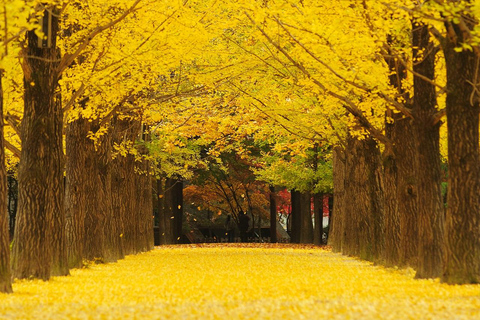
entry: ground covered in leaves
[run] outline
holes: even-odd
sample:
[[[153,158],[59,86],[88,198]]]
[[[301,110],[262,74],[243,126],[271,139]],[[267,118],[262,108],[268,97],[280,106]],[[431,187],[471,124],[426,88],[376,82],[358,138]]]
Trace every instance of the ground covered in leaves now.
[[[72,270],[71,276],[55,278],[48,282],[36,281],[15,281],[13,295],[0,294],[0,319],[351,319],[480,319],[480,286],[449,286],[434,280],[413,280],[413,272],[407,270],[399,271],[379,267],[323,249],[308,246],[298,247],[287,245],[191,245],[160,247],[151,252],[129,257],[114,264],[92,265],[84,269]]]

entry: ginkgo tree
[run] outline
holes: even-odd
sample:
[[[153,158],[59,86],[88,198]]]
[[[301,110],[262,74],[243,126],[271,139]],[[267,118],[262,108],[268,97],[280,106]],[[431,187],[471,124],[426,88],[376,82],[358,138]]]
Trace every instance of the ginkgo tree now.
[[[312,192],[320,179],[309,151],[321,146],[327,170],[330,150],[334,150],[335,218],[331,240],[335,250],[392,265],[413,265],[419,277],[443,277],[446,282],[461,283],[478,282],[478,198],[474,191],[480,178],[473,169],[478,159],[477,28],[478,4],[468,1],[288,1],[155,1],[151,0],[79,1],[27,1],[4,1],[2,65],[8,129],[7,148],[19,158],[19,209],[13,246],[13,276],[23,278],[68,274],[68,268],[81,266],[82,260],[115,261],[125,255],[151,249],[151,167],[168,176],[192,177],[190,170],[206,165],[199,149],[214,163],[221,163],[221,156],[232,153],[252,163],[252,155],[242,142],[248,139],[268,144],[270,148],[255,164],[261,179]],[[447,114],[449,183],[446,229],[441,191],[440,127]],[[66,199],[64,195],[64,130],[66,138]],[[7,248],[8,240],[1,238],[2,248]],[[442,259],[446,250],[446,274]],[[3,264],[9,256],[2,253]]]

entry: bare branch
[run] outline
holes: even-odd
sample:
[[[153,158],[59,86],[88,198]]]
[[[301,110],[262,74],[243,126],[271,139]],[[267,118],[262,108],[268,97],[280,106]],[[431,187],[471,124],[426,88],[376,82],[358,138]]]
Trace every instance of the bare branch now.
[[[21,157],[21,150],[20,150],[11,143],[8,140],[4,138],[4,144],[7,149],[13,153],[13,155],[20,159]]]
[[[67,113],[73,106],[74,105],[76,100],[82,95],[84,94],[86,87],[84,83],[82,83],[79,89],[75,91],[75,92],[70,99],[65,105],[63,108],[63,113]]]
[[[20,119],[16,116],[10,115],[12,114],[7,113],[5,117],[5,120],[9,126],[13,129],[18,136],[19,137],[21,138],[21,133],[20,126],[21,128],[21,123]]]

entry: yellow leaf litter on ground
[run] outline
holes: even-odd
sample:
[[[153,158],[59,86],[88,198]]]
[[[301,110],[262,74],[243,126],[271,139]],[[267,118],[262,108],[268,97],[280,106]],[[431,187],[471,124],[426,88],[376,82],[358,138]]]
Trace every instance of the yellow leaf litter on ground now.
[[[0,294],[0,319],[480,319],[480,285],[450,286],[432,280],[413,280],[413,272],[390,270],[315,247],[298,247],[286,245],[247,246],[243,245],[192,245],[159,247],[150,252],[132,256],[113,264],[93,265],[85,269],[72,270],[69,277],[57,277],[48,282],[38,281],[15,281],[13,295]]]

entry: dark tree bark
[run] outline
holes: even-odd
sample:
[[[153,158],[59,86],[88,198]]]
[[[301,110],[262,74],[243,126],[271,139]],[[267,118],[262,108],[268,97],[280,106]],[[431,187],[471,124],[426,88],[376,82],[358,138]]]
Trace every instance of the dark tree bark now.
[[[175,184],[175,180],[171,178],[166,178],[165,182],[165,186],[164,193],[165,191],[164,199],[163,216],[165,228],[165,236],[164,236],[166,244],[175,244],[175,225],[174,221],[175,217],[174,212],[173,188],[174,184]]]
[[[300,243],[305,244],[312,244],[314,239],[313,231],[313,227],[311,207],[311,194],[308,192],[302,192],[300,195],[300,226],[301,224],[300,233]]]
[[[390,266],[406,266],[417,267],[418,243],[417,217],[416,177],[415,172],[412,168],[416,168],[416,155],[413,119],[402,114],[389,110],[386,115],[386,135],[392,142],[392,150],[387,149],[384,153],[384,176],[385,198],[385,265]],[[408,93],[404,90],[403,83],[407,76],[407,70],[395,55],[389,47],[385,58],[391,73],[389,77],[390,83],[407,102],[411,100]],[[393,47],[394,39],[389,36],[386,41]]]
[[[59,53],[55,42],[59,24],[57,18],[53,15],[52,28],[52,48],[37,48],[38,39],[34,31],[28,31],[27,36],[27,47],[22,65],[24,72],[24,116],[21,129],[22,141],[22,154],[20,162],[18,175],[19,183],[19,203],[14,240],[12,260],[13,275],[18,278],[28,278],[32,277],[47,280],[52,274],[57,275],[68,274],[64,228],[62,224],[64,215],[63,147],[62,143],[63,117],[61,106],[57,101],[58,79],[57,70]]]
[[[166,244],[172,244],[177,243],[181,239],[182,233],[183,207],[183,183],[181,180],[174,178],[167,178],[165,182],[165,190],[163,216],[165,227],[165,240]]]
[[[113,205],[112,170],[113,172],[112,149],[112,129],[110,129],[100,137],[95,145],[95,149],[91,153],[93,168],[92,167],[93,181],[94,185],[87,197],[92,206],[92,209],[96,207],[96,210],[101,212],[101,219],[103,219],[103,252],[102,259],[106,262],[113,262],[124,258],[124,254],[121,242],[121,232],[119,229],[119,221],[114,210]],[[98,122],[94,121],[93,131],[96,132],[101,128]],[[95,189],[96,195],[92,194]]]
[[[81,118],[67,124],[66,131],[66,179],[65,200],[67,252],[68,262],[69,268],[77,268],[81,267],[84,256],[86,200],[87,192],[86,187],[89,183],[85,180],[89,178],[91,173],[87,172],[86,162],[87,136],[90,127],[87,120]]]
[[[342,252],[343,244],[345,223],[344,222],[346,213],[345,212],[346,207],[345,186],[345,151],[338,146],[333,149],[333,189],[334,193],[333,196],[334,200],[333,209],[333,215],[330,216],[329,223],[329,233],[328,244],[331,245],[334,252]]]
[[[475,53],[467,50],[458,53],[453,49],[466,41],[464,37],[465,32],[461,30],[460,26],[451,22],[446,23],[447,33],[446,44],[444,48],[447,70],[447,96],[446,101],[448,133],[448,153],[449,171],[447,203],[446,232],[446,255],[447,259],[443,281],[451,284],[480,283],[480,179],[478,167],[479,161],[479,98],[477,89],[479,76],[478,71],[478,58]],[[472,25],[467,26],[472,29]]]
[[[270,242],[275,244],[278,240],[277,239],[277,210],[276,199],[275,188],[272,186],[270,186],[270,238]]]
[[[143,160],[138,166],[139,171],[136,177],[137,205],[138,215],[137,234],[138,236],[136,242],[137,252],[145,252],[153,249],[154,245],[153,230],[153,213],[152,190],[152,181],[149,170],[149,161]]]
[[[8,225],[10,240],[13,240],[15,224],[16,217],[18,204],[18,182],[16,178],[11,174],[7,173],[7,183],[8,197],[8,201],[7,205],[9,217],[9,225]]]
[[[313,225],[311,217],[311,209],[310,202],[311,200],[310,193],[306,192],[300,192],[292,189],[291,194],[291,200],[292,206],[291,217],[292,221],[291,238],[291,243],[313,243]]]
[[[360,140],[349,136],[346,154],[346,181],[345,186],[346,208],[345,222],[344,247],[342,252],[349,255],[358,256],[363,259],[373,261],[378,261],[383,259],[384,249],[384,202],[380,158],[380,154],[376,143],[372,138],[368,137]]]
[[[137,186],[138,214],[139,219],[137,235],[138,235],[137,244],[137,252],[145,252],[154,249],[154,236],[153,231],[154,221],[153,216],[154,212],[153,207],[153,189],[151,172],[150,167],[150,162],[143,158],[137,165],[136,188]],[[141,143],[149,140],[149,136],[147,133],[148,127],[142,125]],[[143,156],[148,155],[148,150],[145,145],[140,143],[137,148],[139,153]]]
[[[441,163],[440,158],[439,135],[440,122],[435,122],[436,111],[436,93],[434,85],[418,76],[414,75],[414,101],[413,105],[414,125],[414,131],[416,146],[416,160],[417,170],[415,170],[417,186],[416,190],[417,196],[418,252],[417,271],[416,278],[433,278],[441,276],[443,272],[444,238],[444,213],[443,200],[441,194]],[[433,80],[435,69],[435,52],[434,45],[430,42],[428,26],[413,21],[412,30],[413,58],[415,62],[413,68],[416,73]]]
[[[315,221],[314,234],[314,244],[317,245],[322,245],[323,243],[322,237],[323,233],[323,194],[314,194],[313,198],[314,202],[314,217]]]
[[[112,163],[112,178],[113,208],[117,231],[121,238],[121,245],[123,249],[123,254],[127,255],[136,253],[135,239],[137,238],[136,222],[138,221],[136,208],[135,169],[135,157],[130,153],[123,155],[118,153]],[[140,123],[132,119],[120,119],[114,116],[113,123],[114,130],[113,132],[112,143],[115,145],[123,145],[127,148],[131,147],[140,130]]]
[[[396,246],[398,250],[394,257],[399,260],[394,265],[416,267],[417,263],[418,249],[417,203],[417,198],[416,161],[416,154],[415,141],[413,129],[413,120],[404,117],[395,121],[392,140],[394,144],[394,148],[396,171],[396,186],[395,190],[396,194],[398,213],[390,227],[395,229],[386,233],[386,239],[395,242],[390,244]],[[400,238],[398,239],[398,231]],[[399,243],[395,244],[398,240]]]
[[[169,244],[168,243],[167,239],[171,238],[170,237],[170,227],[169,229],[170,224],[166,217],[165,208],[165,179],[161,177],[157,179],[157,199],[158,197],[157,206],[157,214],[159,230],[160,242],[161,245]]]
[[[7,183],[5,163],[4,132],[3,105],[4,98],[3,93],[2,76],[3,78],[3,70],[0,70],[0,293],[11,293],[12,291],[11,273],[10,264],[10,255],[8,226],[7,193]]]
[[[295,190],[291,190],[291,212],[290,216],[291,224],[291,233],[290,235],[291,239],[291,243],[300,243],[301,225],[301,193]]]

